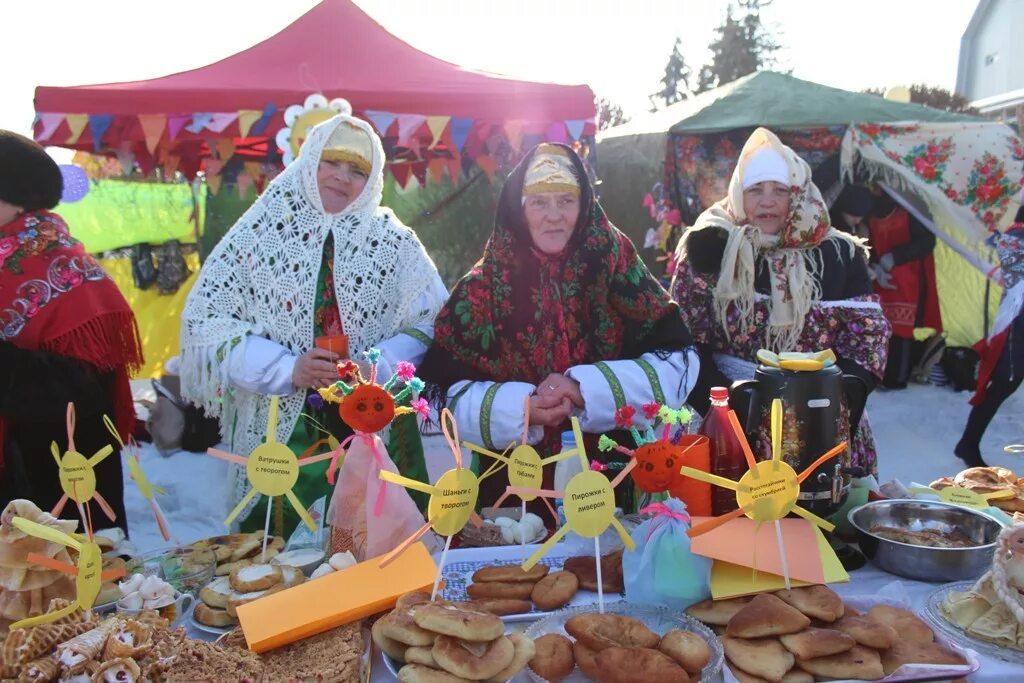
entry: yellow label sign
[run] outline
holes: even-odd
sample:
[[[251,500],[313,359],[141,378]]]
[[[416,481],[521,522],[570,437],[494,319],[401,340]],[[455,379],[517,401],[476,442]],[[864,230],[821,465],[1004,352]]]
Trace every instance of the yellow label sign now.
[[[479,483],[475,474],[470,469],[452,469],[445,473],[434,485],[435,492],[430,498],[428,506],[428,518],[434,521],[432,525],[435,532],[442,536],[450,536],[459,533],[464,527],[473,513],[478,496]]]
[[[602,534],[614,518],[615,506],[614,494],[608,479],[601,473],[590,470],[585,470],[573,476],[566,487],[563,503],[567,523],[571,530],[583,537],[592,538]]]
[[[59,477],[62,489],[69,498],[77,503],[83,503],[93,498],[96,488],[96,477],[92,466],[84,455],[70,450],[63,457],[60,462]]]
[[[990,503],[983,497],[974,491],[964,488],[954,486],[943,489],[938,492],[940,500],[949,503],[976,509],[984,509],[989,507]]]
[[[90,542],[83,542],[81,546],[76,581],[77,601],[83,609],[88,610],[93,606],[100,591],[102,582],[101,578],[102,564],[101,550],[97,544]]]
[[[299,467],[297,457],[286,445],[275,442],[267,442],[254,449],[246,462],[247,475],[251,484],[259,493],[269,496],[278,496],[290,491],[297,481],[299,472]]]
[[[511,486],[534,489],[540,489],[543,484],[543,466],[541,457],[531,445],[519,445],[513,451],[510,457],[508,467],[508,477]],[[534,500],[537,496],[529,494],[519,494],[524,503]]]
[[[755,467],[747,471],[740,480],[736,492],[737,503],[748,518],[761,522],[773,521],[785,517],[797,503],[799,491],[798,476],[791,466],[782,461],[771,460],[758,462]]]

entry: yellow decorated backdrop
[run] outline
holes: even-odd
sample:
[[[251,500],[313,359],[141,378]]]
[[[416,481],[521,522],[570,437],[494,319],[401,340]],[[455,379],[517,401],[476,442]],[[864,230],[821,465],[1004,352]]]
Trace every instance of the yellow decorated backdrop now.
[[[160,295],[155,285],[146,290],[140,290],[135,287],[132,275],[132,263],[130,258],[115,258],[97,259],[115,281],[134,311],[143,341],[146,363],[138,375],[139,378],[152,378],[161,376],[164,362],[179,353],[180,335],[180,321],[186,298],[198,275],[199,269],[198,255],[193,253],[186,256],[186,262],[192,273],[174,295]]]

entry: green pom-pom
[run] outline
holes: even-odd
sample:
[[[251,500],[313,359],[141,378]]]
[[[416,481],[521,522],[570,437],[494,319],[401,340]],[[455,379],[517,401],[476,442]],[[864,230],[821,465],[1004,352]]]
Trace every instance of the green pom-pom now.
[[[606,452],[612,450],[618,446],[617,442],[609,437],[605,435],[601,435],[598,442],[598,449],[603,452]]]

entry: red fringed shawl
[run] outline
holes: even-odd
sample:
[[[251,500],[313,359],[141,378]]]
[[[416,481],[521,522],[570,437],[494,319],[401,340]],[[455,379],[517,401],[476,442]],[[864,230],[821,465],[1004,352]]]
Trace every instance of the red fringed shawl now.
[[[86,361],[104,372],[115,372],[114,421],[123,440],[131,433],[135,415],[129,380],[130,373],[138,370],[144,362],[140,337],[134,315],[119,289],[98,264],[70,234],[65,223],[56,213],[40,211],[26,214],[0,228],[0,338],[28,350],[41,350]],[[0,416],[0,473],[3,469],[4,421]]]

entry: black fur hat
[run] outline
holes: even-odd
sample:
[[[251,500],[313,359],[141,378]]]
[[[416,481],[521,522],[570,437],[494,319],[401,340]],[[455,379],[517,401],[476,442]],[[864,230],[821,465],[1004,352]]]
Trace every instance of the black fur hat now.
[[[39,144],[21,135],[5,130],[0,130],[0,200],[21,208],[27,212],[54,208],[60,201],[63,190],[63,177],[57,164]]]

